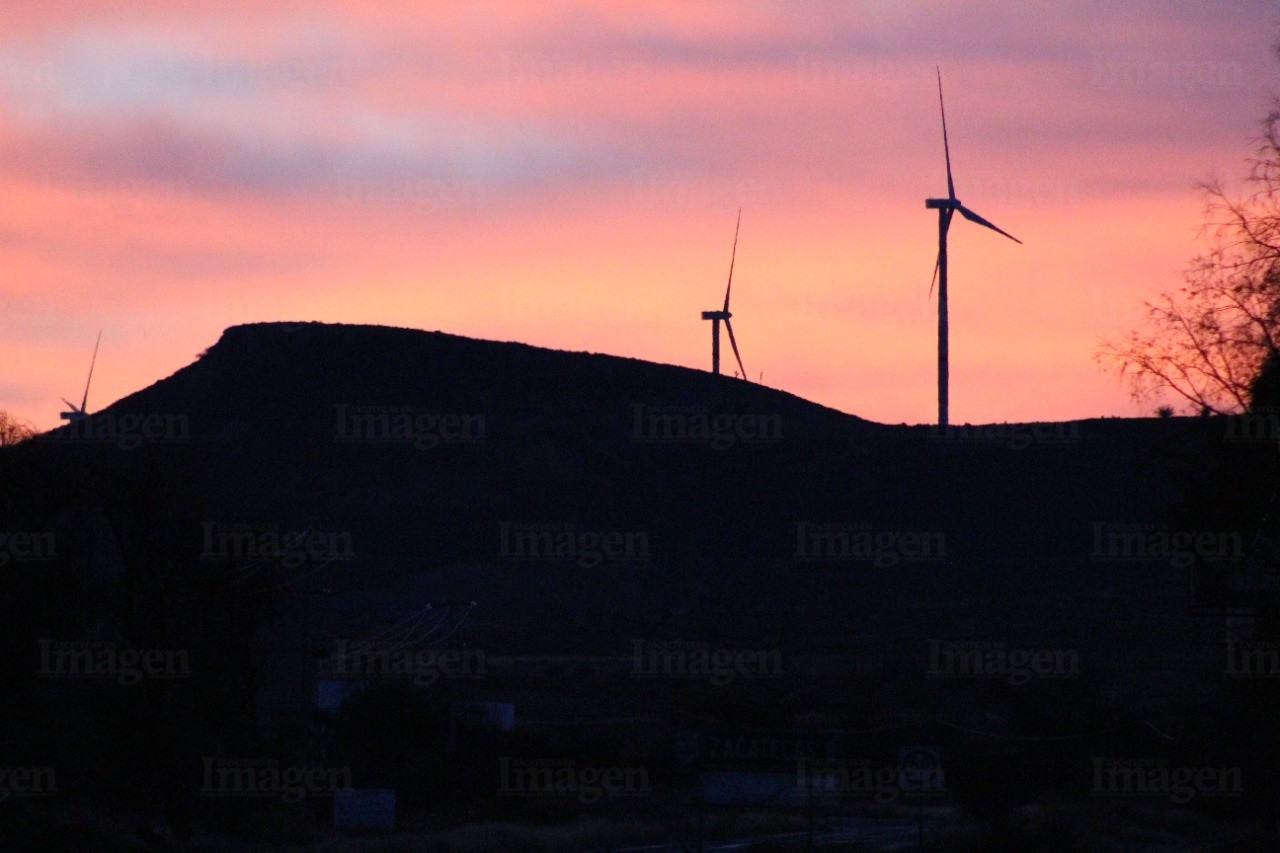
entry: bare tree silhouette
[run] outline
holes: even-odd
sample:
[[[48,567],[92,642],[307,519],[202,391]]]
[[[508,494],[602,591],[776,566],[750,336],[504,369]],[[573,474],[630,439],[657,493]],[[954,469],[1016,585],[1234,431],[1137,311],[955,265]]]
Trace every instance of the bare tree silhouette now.
[[[1118,342],[1105,342],[1095,358],[1127,380],[1134,400],[1143,401],[1171,392],[1182,401],[1183,408],[1195,412],[1227,413],[1246,410],[1254,406],[1254,385],[1268,359],[1276,357],[1280,341],[1280,100],[1276,100],[1264,121],[1255,154],[1247,159],[1246,194],[1235,199],[1216,177],[1201,185],[1207,218],[1202,232],[1212,237],[1210,250],[1194,258],[1184,276],[1184,285],[1145,302],[1147,325]]]
[[[36,434],[35,428],[27,422],[18,418],[6,411],[0,410],[0,447],[15,445],[32,437]]]

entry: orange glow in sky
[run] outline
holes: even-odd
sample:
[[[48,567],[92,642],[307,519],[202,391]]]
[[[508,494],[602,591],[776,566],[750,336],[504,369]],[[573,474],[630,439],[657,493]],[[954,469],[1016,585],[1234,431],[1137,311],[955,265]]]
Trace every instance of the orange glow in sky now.
[[[1179,273],[1201,248],[1198,180],[1237,177],[1276,87],[1274,7],[1265,1],[1205,4],[1180,0],[1043,4],[896,2],[430,2],[83,2],[34,0],[0,7],[0,253],[0,406],[44,429],[57,425],[62,396],[79,400],[97,330],[104,334],[88,408],[96,409],[186,366],[230,324],[269,320],[381,323],[710,368],[710,329],[699,313],[722,302],[736,211],[744,208],[734,287],[734,326],[751,379],[880,422],[929,422],[936,416],[936,303],[927,297],[936,248],[936,215],[923,200],[946,192],[934,66],[942,67],[958,197],[1022,241],[1023,247],[957,218],[951,230],[951,419],[958,423],[1151,414],[1091,359],[1102,338],[1118,338],[1141,321],[1140,300],[1180,284]]]

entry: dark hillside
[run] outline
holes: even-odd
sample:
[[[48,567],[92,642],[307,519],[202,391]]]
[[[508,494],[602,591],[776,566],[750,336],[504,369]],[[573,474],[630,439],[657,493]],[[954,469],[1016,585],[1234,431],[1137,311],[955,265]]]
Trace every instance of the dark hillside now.
[[[227,754],[227,742],[312,743],[297,725],[313,676],[333,672],[335,645],[372,638],[420,649],[443,643],[485,652],[486,678],[439,681],[430,701],[495,698],[517,703],[519,747],[541,754],[633,755],[664,768],[676,730],[691,725],[822,726],[895,735],[848,736],[847,749],[892,762],[901,743],[942,743],[955,765],[956,800],[975,814],[1062,788],[1080,794],[1091,753],[1242,762],[1265,745],[1245,731],[1229,749],[1211,732],[1255,713],[1266,686],[1224,679],[1224,631],[1245,623],[1261,638],[1274,631],[1267,589],[1246,588],[1275,489],[1274,425],[1232,418],[1184,418],[935,427],[878,425],[751,382],[642,361],[385,327],[276,323],[232,327],[193,364],[91,416],[0,454],[2,529],[52,532],[57,555],[5,575],[12,707],[9,726],[36,730],[58,718],[61,684],[32,676],[29,664],[40,639],[74,637],[193,652],[192,681],[133,693],[117,715],[167,721],[172,768],[150,771],[181,783],[201,754]],[[782,670],[764,681],[739,672],[728,684],[637,671],[636,641],[672,648],[780,654]],[[1027,651],[1071,660],[1070,670],[1049,678],[939,670],[938,654],[977,645],[996,663]],[[422,797],[456,797],[489,815],[502,811],[472,774],[473,793],[448,785]],[[1003,738],[1045,742],[1014,761]],[[28,739],[29,750],[53,749],[48,732]],[[609,721],[650,719],[642,733]],[[90,779],[88,769],[70,766],[65,779]]]

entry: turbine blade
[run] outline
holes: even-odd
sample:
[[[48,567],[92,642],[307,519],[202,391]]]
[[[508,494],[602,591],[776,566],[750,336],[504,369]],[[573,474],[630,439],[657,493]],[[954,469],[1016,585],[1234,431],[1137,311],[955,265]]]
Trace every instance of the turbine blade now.
[[[82,412],[86,411],[87,399],[96,357],[100,343],[101,337],[101,330],[100,331],[96,343],[87,380],[80,410]]]
[[[75,411],[76,409],[75,404],[65,398],[60,398],[71,410]]]
[[[949,198],[954,201],[956,197],[952,173],[951,163],[949,151],[949,144],[946,125],[945,114],[945,107],[943,99],[942,83],[940,73],[940,67],[936,66],[939,92],[939,98],[944,138],[944,149],[946,157],[946,162],[948,186]]]
[[[730,321],[726,319],[725,324],[733,351],[739,365],[743,379],[747,379],[747,374],[743,365],[736,342]]]
[[[989,221],[965,207],[961,205],[957,208],[964,217],[970,221],[977,223],[997,232],[1017,243],[1022,244],[1022,241],[1001,229]]]
[[[736,261],[736,248],[740,226],[742,209],[740,208],[738,212],[737,223],[735,230],[735,236],[733,246],[733,251],[731,257],[731,263],[723,311],[727,313],[729,311],[730,295],[734,265]]]
[[[935,287],[937,283],[940,267],[941,254],[940,252],[937,260],[936,260],[928,296],[930,300]]]

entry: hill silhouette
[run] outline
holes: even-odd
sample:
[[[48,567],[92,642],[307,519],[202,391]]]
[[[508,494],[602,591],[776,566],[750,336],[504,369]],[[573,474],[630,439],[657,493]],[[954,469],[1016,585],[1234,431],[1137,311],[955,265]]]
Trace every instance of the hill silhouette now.
[[[673,366],[398,328],[310,323],[261,323],[232,327],[192,364],[88,417],[0,453],[4,530],[53,532],[57,557],[37,565],[9,547],[16,571],[2,577],[9,648],[5,678],[18,696],[7,725],[39,732],[12,765],[46,763],[75,707],[30,671],[31,648],[64,637],[192,651],[191,682],[158,682],[144,707],[158,721],[128,755],[155,758],[156,742],[177,744],[162,789],[199,779],[199,755],[225,755],[229,729],[279,745],[307,719],[311,673],[332,675],[344,658],[333,648],[373,638],[396,650],[437,645],[485,653],[484,679],[440,677],[418,719],[430,741],[458,701],[512,701],[518,730],[505,742],[443,740],[426,752],[452,757],[431,773],[384,759],[377,784],[404,772],[423,798],[502,814],[489,779],[498,754],[642,762],[677,780],[672,744],[682,726],[843,729],[845,754],[892,764],[903,744],[942,743],[957,798],[984,815],[1062,785],[1087,799],[1091,754],[1243,763],[1271,742],[1236,723],[1263,707],[1264,685],[1224,679],[1223,631],[1246,614],[1269,637],[1269,616],[1223,579],[1252,554],[1274,491],[1273,424],[1218,418],[1111,419],[938,428],[873,423],[749,381]],[[337,751],[382,731],[382,755],[397,756],[406,713],[370,705],[326,736]],[[736,671],[698,671],[712,653],[738,662]],[[1047,675],[1022,666],[1036,654],[1061,666]],[[86,729],[82,753],[96,755],[105,741]],[[93,779],[93,770],[71,767],[64,778]],[[349,765],[369,773],[359,750]],[[774,661],[767,673],[745,663]]]
[[[1058,587],[1074,592],[1091,573],[1113,574],[1115,564],[1095,559],[1094,525],[1160,522],[1180,492],[1181,454],[1210,428],[1192,419],[1104,419],[1055,424],[896,427],[869,422],[757,384],[674,366],[395,328],[304,323],[262,323],[231,327],[197,362],[97,413],[111,428],[94,436],[87,427],[62,427],[44,443],[68,453],[127,454],[113,432],[149,419],[160,437],[138,442],[202,467],[226,502],[280,508],[286,528],[349,534],[353,558],[322,573],[324,585],[362,593],[382,586],[433,601],[475,601],[480,614],[689,610],[731,604],[769,610],[804,606],[835,596],[891,602],[930,602],[954,582],[989,589],[1036,587],[1048,602]],[[626,537],[647,550],[613,559],[575,555],[595,537]],[[232,525],[250,521],[231,515],[197,519]],[[931,552],[911,556],[917,539]]]

